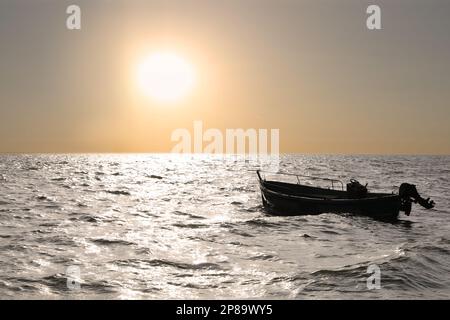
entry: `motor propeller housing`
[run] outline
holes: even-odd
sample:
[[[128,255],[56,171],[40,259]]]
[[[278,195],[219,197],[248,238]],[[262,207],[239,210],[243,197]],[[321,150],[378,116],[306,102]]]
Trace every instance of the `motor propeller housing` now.
[[[401,201],[401,211],[404,211],[406,215],[410,216],[409,215],[411,211],[412,202],[418,203],[423,207],[427,209],[432,209],[435,205],[434,201],[429,198],[425,199],[421,197],[417,190],[415,185],[406,183],[402,183],[399,189],[399,194]]]

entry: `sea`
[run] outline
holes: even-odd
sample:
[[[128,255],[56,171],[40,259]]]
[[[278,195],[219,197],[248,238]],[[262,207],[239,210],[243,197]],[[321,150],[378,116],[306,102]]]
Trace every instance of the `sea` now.
[[[398,222],[382,222],[367,217],[327,213],[314,216],[269,216],[262,205],[255,164],[233,156],[201,155],[178,156],[173,154],[2,154],[0,158],[0,299],[450,299],[450,156],[425,156],[319,155],[285,154],[280,157],[279,171],[342,180],[344,184],[354,177],[373,191],[396,192],[403,181],[415,184],[420,194],[435,201],[436,207],[430,211],[414,205],[410,217],[401,213]],[[303,183],[312,184],[317,181],[302,176]]]

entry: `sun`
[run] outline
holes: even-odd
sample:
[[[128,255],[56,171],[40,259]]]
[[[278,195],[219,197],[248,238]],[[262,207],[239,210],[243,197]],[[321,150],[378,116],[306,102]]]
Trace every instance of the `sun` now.
[[[138,84],[144,94],[160,102],[175,102],[180,100],[191,92],[195,83],[195,74],[193,66],[177,54],[170,52],[158,52],[150,55],[143,60],[138,66],[137,72]]]

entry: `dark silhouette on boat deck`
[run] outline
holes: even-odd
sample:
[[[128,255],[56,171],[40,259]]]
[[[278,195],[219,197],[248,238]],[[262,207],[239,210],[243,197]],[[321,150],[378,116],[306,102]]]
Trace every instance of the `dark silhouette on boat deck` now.
[[[420,196],[414,184],[403,183],[399,189],[399,194],[379,193],[372,193],[367,190],[367,185],[363,186],[357,181],[352,179],[345,190],[342,182],[338,180],[313,177],[308,177],[309,179],[330,181],[332,188],[328,189],[308,186],[300,184],[300,177],[307,177],[301,175],[282,173],[269,173],[271,174],[292,176],[297,177],[297,183],[290,183],[273,180],[267,180],[261,176],[263,171],[258,170],[257,173],[261,190],[262,200],[264,206],[270,214],[286,216],[299,215],[306,215],[326,213],[348,213],[368,216],[382,220],[396,220],[401,210],[408,216],[411,211],[412,203],[418,203],[426,209],[430,209],[434,207],[434,202],[429,199],[425,199]],[[339,183],[342,190],[335,190],[334,185]]]

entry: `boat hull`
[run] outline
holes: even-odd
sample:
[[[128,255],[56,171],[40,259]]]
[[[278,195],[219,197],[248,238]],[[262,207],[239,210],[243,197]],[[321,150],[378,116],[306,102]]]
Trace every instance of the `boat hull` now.
[[[312,215],[324,213],[347,213],[368,216],[383,220],[394,220],[398,218],[401,206],[401,202],[398,195],[390,194],[368,194],[366,198],[356,199],[343,198],[345,191],[338,191],[302,186],[293,186],[290,190],[286,188],[280,191],[280,186],[260,179],[260,187],[264,206],[270,214],[275,215],[287,216],[298,215]]]

